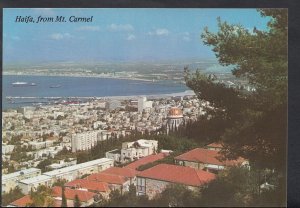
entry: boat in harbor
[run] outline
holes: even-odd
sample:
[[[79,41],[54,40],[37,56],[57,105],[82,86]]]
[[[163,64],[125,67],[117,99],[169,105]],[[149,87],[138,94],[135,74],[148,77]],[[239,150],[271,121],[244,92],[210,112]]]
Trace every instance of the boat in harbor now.
[[[21,82],[15,82],[11,84],[15,87],[32,86],[36,86],[36,83]]]

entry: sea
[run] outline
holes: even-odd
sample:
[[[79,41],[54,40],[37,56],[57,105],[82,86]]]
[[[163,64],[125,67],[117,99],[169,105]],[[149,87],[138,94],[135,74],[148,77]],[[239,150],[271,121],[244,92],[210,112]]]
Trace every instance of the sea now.
[[[2,75],[2,110],[13,108],[16,108],[24,106],[31,106],[38,103],[43,104],[49,103],[49,100],[45,99],[45,97],[100,97],[123,96],[157,95],[162,94],[180,93],[189,90],[183,83],[175,83],[172,81],[159,81],[155,82],[139,80],[120,79],[110,78],[86,77],[49,76],[14,75]],[[11,84],[15,82],[22,82],[35,83],[37,86],[22,86],[16,87]],[[31,99],[17,98],[19,99],[7,99],[7,97],[35,97]]]

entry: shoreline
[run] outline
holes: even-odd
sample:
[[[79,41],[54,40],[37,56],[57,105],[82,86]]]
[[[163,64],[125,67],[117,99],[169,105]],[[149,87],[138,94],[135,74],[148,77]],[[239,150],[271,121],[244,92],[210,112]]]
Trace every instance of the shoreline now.
[[[136,95],[120,96],[110,96],[94,97],[97,99],[121,99],[119,100],[126,99],[130,99],[139,97],[154,98],[172,97],[181,96],[192,96],[196,95],[193,90],[186,90],[182,92],[169,93],[159,94],[140,95]]]
[[[193,90],[186,90],[182,92],[168,93],[161,94],[137,95],[118,96],[106,96],[96,97],[98,96],[90,97],[71,97],[73,96],[67,97],[60,97],[62,98],[66,98],[93,99],[93,101],[102,100],[124,100],[135,99],[141,97],[145,97],[148,99],[157,99],[164,98],[182,96],[180,97],[188,96],[192,96],[196,95]],[[2,106],[2,113],[3,111],[4,110],[14,110],[21,107],[26,107],[31,106],[36,107],[33,105],[24,105],[20,106],[15,106],[14,108],[10,107],[7,108],[7,107]],[[56,104],[47,104],[45,105],[41,105],[44,106],[52,106]],[[19,99],[26,99],[26,97],[22,98]]]
[[[95,75],[82,75],[78,74],[70,75],[61,75],[57,74],[53,75],[45,74],[26,74],[8,73],[3,73],[3,76],[36,76],[53,77],[70,77],[87,78],[100,78],[113,79],[126,80],[141,81],[150,82],[154,82],[165,81],[163,80],[153,80],[140,78],[130,77],[111,76]]]

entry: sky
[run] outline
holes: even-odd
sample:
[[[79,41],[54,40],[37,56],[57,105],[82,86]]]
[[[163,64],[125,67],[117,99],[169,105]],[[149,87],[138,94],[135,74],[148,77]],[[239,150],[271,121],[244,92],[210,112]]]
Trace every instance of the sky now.
[[[221,20],[236,24],[240,24],[247,28],[252,30],[254,26],[258,29],[266,30],[268,19],[261,17],[259,12],[254,9],[137,9],[122,9],[118,8],[106,9],[47,9],[4,9],[3,14],[3,63],[12,63],[41,62],[74,61],[97,61],[101,62],[110,61],[146,61],[177,60],[193,58],[205,59],[210,58],[215,58],[215,54],[212,52],[210,47],[203,44],[200,36],[206,26],[212,31],[217,31],[217,17],[221,17]],[[47,17],[65,16],[67,21],[63,23],[56,22],[40,23],[25,23],[15,22],[17,16],[25,17],[30,16],[36,20],[38,16]],[[89,17],[93,16],[93,22],[85,23],[79,23],[69,22],[69,16],[84,17]]]

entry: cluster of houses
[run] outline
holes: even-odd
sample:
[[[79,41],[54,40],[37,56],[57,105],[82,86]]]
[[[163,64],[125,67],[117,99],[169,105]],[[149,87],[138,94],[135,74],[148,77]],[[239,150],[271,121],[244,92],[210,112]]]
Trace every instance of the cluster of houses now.
[[[164,126],[169,131],[188,121],[193,121],[197,120],[198,116],[206,113],[206,109],[211,107],[209,102],[199,101],[196,96],[188,95],[183,96],[169,97],[152,97],[151,101],[144,97],[137,98],[103,99],[92,99],[80,105],[58,103],[54,105],[39,106],[35,107],[29,106],[16,109],[9,109],[3,112],[2,121],[2,160],[12,165],[16,171],[26,168],[36,167],[42,161],[50,158],[54,158],[65,148],[74,152],[90,150],[99,142],[113,138],[120,138],[129,135],[134,131],[142,134],[150,132],[165,131]],[[9,165],[2,166],[2,174],[10,173]],[[26,154],[26,158],[13,157],[19,153]]]
[[[122,167],[114,167],[114,159],[106,158],[99,159],[98,162],[91,161],[86,163],[95,163],[89,166],[84,163],[74,166],[82,166],[87,168],[78,168],[68,167],[41,174],[36,172],[37,176],[24,179],[24,173],[22,179],[20,179],[19,184],[25,196],[11,203],[10,206],[20,207],[24,207],[32,202],[32,200],[29,195],[30,191],[37,187],[43,181],[48,181],[42,184],[52,188],[52,196],[57,206],[61,205],[62,197],[62,188],[58,186],[51,186],[58,179],[64,179],[67,181],[64,185],[68,206],[73,207],[76,195],[81,202],[81,206],[88,206],[104,198],[108,200],[111,190],[119,190],[121,194],[129,191],[129,185],[135,185],[137,195],[146,195],[151,199],[155,196],[160,193],[170,184],[181,184],[192,190],[194,190],[205,185],[216,178],[218,171],[230,166],[239,165],[249,165],[247,160],[240,158],[236,160],[231,160],[219,161],[219,151],[222,146],[214,143],[202,148],[197,148],[180,155],[174,158],[174,164],[159,164],[142,171],[137,170],[140,166],[160,160],[169,155],[168,151],[157,153],[155,151],[147,156],[133,158],[132,162]],[[137,140],[140,142],[126,143],[122,148],[127,149],[133,146],[139,148],[143,143],[148,144],[143,140]],[[139,152],[135,151],[135,156],[139,156]],[[149,151],[151,144],[151,140],[149,140]],[[152,144],[154,147],[157,143]]]
[[[116,149],[106,152],[106,158],[109,158],[114,160],[117,164],[120,163],[125,163],[137,160],[146,156],[148,156],[156,153],[158,149],[158,141],[154,140],[147,140],[142,139],[132,142],[126,142],[122,143],[122,146],[121,150],[117,149]]]

